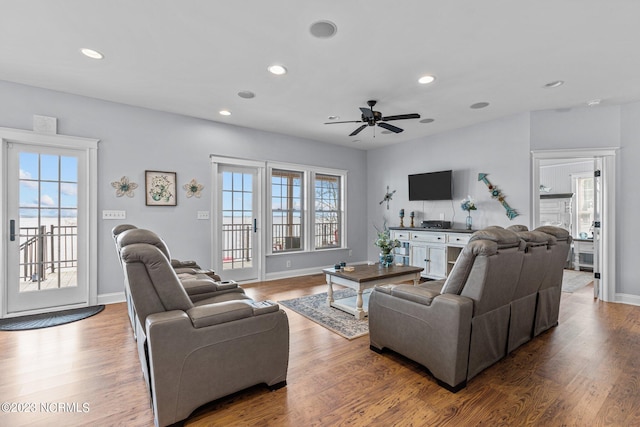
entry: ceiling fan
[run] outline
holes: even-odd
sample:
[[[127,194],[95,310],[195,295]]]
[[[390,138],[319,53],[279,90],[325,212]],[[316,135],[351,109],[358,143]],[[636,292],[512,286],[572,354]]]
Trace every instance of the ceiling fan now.
[[[416,119],[420,118],[420,115],[416,113],[388,116],[382,116],[382,113],[378,111],[374,111],[373,108],[377,102],[376,100],[368,100],[367,104],[370,108],[360,107],[362,113],[361,120],[355,121],[346,121],[328,122],[324,124],[353,123],[365,123],[352,132],[349,136],[355,136],[368,126],[374,126],[377,124],[378,126],[395,133],[403,132],[403,129],[385,122],[389,121],[409,119]]]

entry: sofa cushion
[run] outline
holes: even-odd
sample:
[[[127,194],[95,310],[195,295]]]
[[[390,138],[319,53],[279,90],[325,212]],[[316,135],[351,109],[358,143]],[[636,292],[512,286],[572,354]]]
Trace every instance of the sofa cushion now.
[[[559,227],[553,226],[541,226],[537,228],[536,227],[535,231],[539,231],[550,235],[555,237],[557,240],[562,241],[568,240],[569,242],[572,240],[569,231]]]
[[[498,227],[490,227],[485,229],[476,231],[471,237],[469,241],[470,243],[477,240],[488,240],[497,243],[498,249],[512,247],[520,245],[520,237],[515,232]]]

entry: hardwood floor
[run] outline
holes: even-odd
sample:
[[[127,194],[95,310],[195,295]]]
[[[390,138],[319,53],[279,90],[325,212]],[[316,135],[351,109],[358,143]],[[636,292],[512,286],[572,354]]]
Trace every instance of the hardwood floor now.
[[[594,301],[591,286],[573,294],[563,293],[560,314],[560,325],[523,346],[470,381],[467,387],[455,395],[445,390],[417,364],[393,353],[377,354],[369,350],[368,336],[349,341],[289,310],[291,346],[287,387],[273,392],[258,386],[219,400],[197,410],[185,424],[189,426],[383,426],[468,425],[623,426],[640,425],[640,307]],[[101,313],[88,319],[59,327],[23,332],[0,332],[0,402],[38,405],[34,413],[0,412],[0,426],[116,426],[153,426],[153,417],[124,303],[110,305]],[[324,276],[315,275],[303,277],[244,285],[247,293],[256,299],[282,300],[325,291]]]

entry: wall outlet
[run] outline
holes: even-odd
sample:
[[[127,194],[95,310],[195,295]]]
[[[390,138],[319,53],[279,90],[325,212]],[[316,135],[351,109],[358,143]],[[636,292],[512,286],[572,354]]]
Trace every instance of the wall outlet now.
[[[111,220],[122,219],[126,219],[126,211],[122,210],[103,210],[102,213],[102,219]]]
[[[287,268],[291,268],[291,260],[286,260],[286,266]]]
[[[348,253],[348,256],[351,257],[352,255],[352,250],[350,249]]]
[[[445,218],[445,214],[444,213],[440,213],[439,215],[439,219],[442,220],[446,219]]]
[[[209,215],[209,211],[198,211],[197,214],[197,219],[200,220],[207,220],[210,218]]]

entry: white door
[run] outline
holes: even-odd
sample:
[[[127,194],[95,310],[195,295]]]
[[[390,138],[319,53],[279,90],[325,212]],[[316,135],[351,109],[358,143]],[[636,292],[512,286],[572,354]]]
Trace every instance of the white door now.
[[[6,216],[8,220],[7,267],[7,313],[11,315],[24,312],[51,311],[78,305],[89,305],[89,296],[87,279],[86,238],[88,232],[87,205],[87,183],[85,179],[87,167],[85,151],[16,143],[8,143],[5,162],[6,178]]]
[[[219,165],[217,169],[218,177],[218,207],[217,230],[213,231],[218,244],[216,253],[219,258],[215,264],[219,266],[218,271],[223,280],[245,281],[258,279],[260,275],[261,234],[262,230],[259,220],[260,216],[260,168],[231,165]]]

